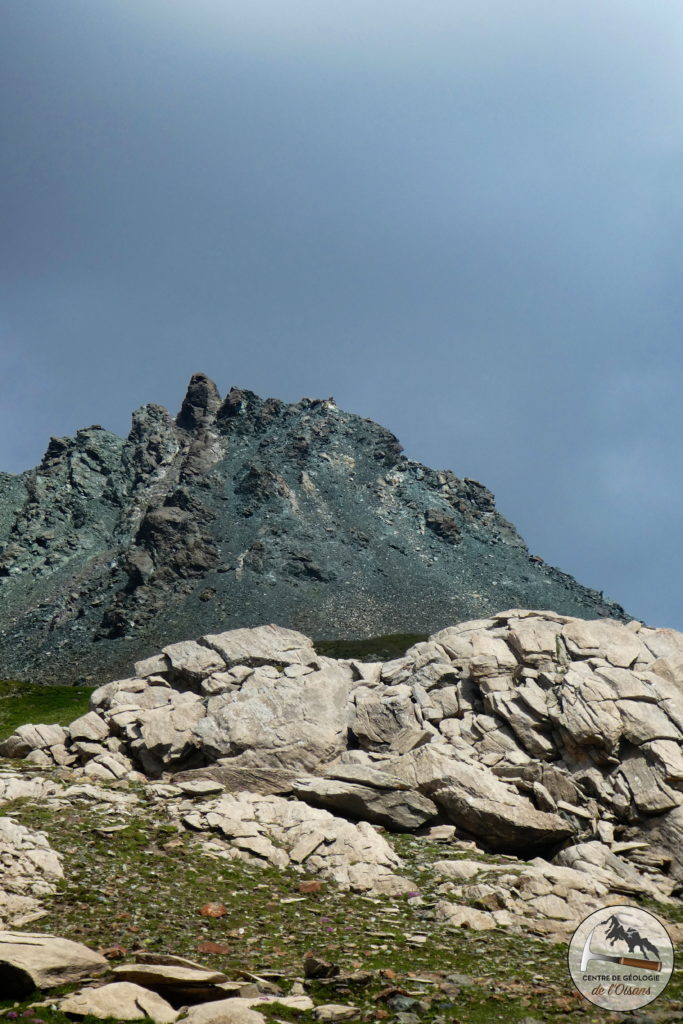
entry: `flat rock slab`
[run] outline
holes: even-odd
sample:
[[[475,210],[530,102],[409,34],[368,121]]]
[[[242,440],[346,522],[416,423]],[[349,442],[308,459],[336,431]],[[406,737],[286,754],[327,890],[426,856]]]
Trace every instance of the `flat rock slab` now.
[[[265,1024],[265,1019],[262,1014],[250,1008],[241,999],[233,998],[203,1004],[191,1007],[187,1016],[183,1018],[183,1024]]]
[[[225,790],[225,786],[221,783],[208,778],[198,778],[196,779],[177,782],[176,784],[183,794],[193,797],[201,797],[218,794]]]
[[[376,788],[338,779],[304,778],[296,783],[293,791],[295,796],[312,805],[339,811],[358,819],[400,830],[411,830],[419,827],[438,815],[438,808],[431,800],[417,792],[403,788],[397,791]]]
[[[19,998],[32,992],[36,989],[49,989],[77,981],[109,966],[105,958],[82,944],[58,937],[43,934],[4,931],[0,933],[0,991],[6,998]]]
[[[339,780],[380,789],[407,790],[411,788],[402,780],[381,769],[365,764],[350,764],[339,763],[325,767],[320,774],[327,779]]]
[[[270,624],[249,629],[242,628],[202,637],[200,643],[220,654],[228,667],[236,665],[265,665],[312,664],[317,657],[311,640],[300,632]]]
[[[359,1019],[360,1015],[360,1010],[355,1006],[343,1004],[324,1004],[317,1007],[314,1012],[315,1019],[319,1021],[326,1022],[351,1021]]]
[[[59,1005],[60,1009],[68,1015],[83,1016],[89,1015],[103,1019],[115,1017],[119,1020],[145,1020],[150,1019],[157,1024],[173,1024],[179,1015],[161,996],[138,985],[127,982],[115,982],[101,987],[84,989],[65,998]]]
[[[221,973],[200,968],[158,963],[152,964],[121,964],[112,968],[112,972],[118,980],[132,982],[155,991],[172,993],[179,991],[211,994],[217,992],[216,986],[228,980],[227,976]]]
[[[235,996],[229,1000],[233,1008],[253,1009],[273,1003],[284,1006],[297,1011],[302,1012],[313,1009],[314,1004],[311,998],[307,996],[290,996],[259,993],[258,995],[246,996]]]
[[[285,794],[291,792],[293,784],[298,776],[298,772],[281,769],[272,769],[219,763],[214,766],[177,773],[172,778],[173,784],[180,786],[184,783],[199,780],[208,780],[220,785],[229,792],[247,792],[265,795]]]
[[[478,931],[494,930],[497,926],[496,922],[491,913],[484,912],[471,907],[451,903],[447,901],[440,901],[435,908],[435,913],[438,919],[444,920],[448,924],[454,927],[467,928]]]

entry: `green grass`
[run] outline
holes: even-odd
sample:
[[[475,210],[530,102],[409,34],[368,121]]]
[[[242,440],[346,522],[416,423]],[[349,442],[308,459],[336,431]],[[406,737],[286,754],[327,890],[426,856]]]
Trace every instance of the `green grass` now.
[[[395,659],[403,656],[408,648],[419,642],[427,640],[427,634],[390,634],[357,640],[315,640],[314,644],[317,651],[322,655],[335,658],[351,658],[363,661],[382,661]]]
[[[448,853],[445,846],[409,835],[391,836],[422,896],[422,905],[410,904],[406,897],[371,896],[346,892],[325,881],[319,893],[299,894],[301,874],[211,857],[202,851],[195,835],[179,829],[159,805],[148,803],[143,787],[134,787],[141,801],[124,820],[118,811],[77,804],[60,814],[25,800],[4,808],[23,824],[46,831],[52,846],[64,855],[65,879],[58,894],[45,902],[49,915],[32,924],[30,929],[63,935],[97,949],[122,945],[128,953],[114,961],[130,960],[135,949],[184,955],[224,972],[231,980],[248,979],[249,973],[274,977],[285,995],[302,975],[305,951],[339,965],[343,973],[366,972],[366,978],[309,982],[306,989],[316,1003],[331,1002],[357,1004],[365,1021],[385,1020],[391,1024],[402,1009],[417,1014],[421,1024],[497,1024],[502,1021],[519,1024],[527,1017],[541,1022],[587,1024],[631,1019],[597,1010],[574,994],[566,964],[566,948],[502,929],[482,934],[451,928],[433,918],[439,880],[430,865]],[[671,1020],[683,1007],[683,989],[676,973],[666,994],[652,1006]],[[267,1018],[313,1024],[314,1015],[273,1007],[258,1007]],[[201,916],[200,908],[211,901],[225,904],[226,914],[218,919]],[[64,1014],[39,1008],[34,1015],[50,1024],[67,1024]],[[229,952],[218,955],[200,952],[199,945],[209,939],[229,946]],[[28,998],[18,1004],[0,1001],[0,1022],[10,1006],[21,1013],[32,1003]],[[412,945],[406,936],[426,935],[423,945]],[[398,996],[415,1002],[409,1007],[395,1003]],[[122,831],[106,832],[107,827],[126,824]]]
[[[19,726],[26,723],[57,724],[67,724],[87,711],[92,690],[88,688],[60,686],[50,687],[27,683],[8,681],[0,681],[0,739],[6,738]]]

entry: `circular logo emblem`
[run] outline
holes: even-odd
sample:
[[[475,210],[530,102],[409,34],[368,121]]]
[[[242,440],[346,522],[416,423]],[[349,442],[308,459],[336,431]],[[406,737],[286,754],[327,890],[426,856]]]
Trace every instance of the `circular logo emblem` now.
[[[568,957],[569,970],[574,983],[581,994],[596,1005],[609,1010],[623,1011],[637,1009],[653,1001],[664,991],[673,971],[674,957],[672,942],[662,922],[652,914],[637,907],[623,905],[606,907],[593,913],[579,925],[569,944]]]

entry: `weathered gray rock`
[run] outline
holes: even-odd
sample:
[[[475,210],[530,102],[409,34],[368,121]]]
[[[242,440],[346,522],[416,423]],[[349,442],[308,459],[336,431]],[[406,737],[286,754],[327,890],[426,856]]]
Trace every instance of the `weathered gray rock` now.
[[[481,931],[494,930],[497,926],[496,920],[491,913],[478,910],[472,907],[463,906],[445,901],[439,901],[435,907],[435,914],[437,918],[446,922],[453,927],[461,927]]]
[[[560,635],[563,625],[554,617],[548,617],[544,612],[540,614],[521,618],[512,618],[508,619],[510,646],[523,664],[544,671],[556,671],[558,662],[564,659],[565,654]]]
[[[61,1000],[59,1007],[63,1013],[76,1016],[90,1015],[103,1019],[115,1017],[121,1020],[137,1020],[150,1019],[158,1024],[171,1024],[178,1018],[178,1013],[161,996],[137,984],[122,981],[84,989]]]
[[[231,763],[229,758],[209,767],[177,773],[173,778],[173,782],[179,784],[196,780],[210,780],[221,785],[229,792],[247,792],[266,795],[271,794],[282,794],[291,792],[299,773],[294,770],[267,768]]]
[[[202,797],[214,796],[218,793],[224,792],[225,786],[221,783],[208,778],[197,778],[185,781],[180,780],[176,783],[178,787],[186,796],[203,798]]]
[[[58,727],[27,726],[6,743],[36,764],[79,764],[78,773],[109,782],[127,777],[137,765],[153,776],[174,768],[194,769],[175,776],[190,787],[155,794],[161,800],[201,796],[187,824],[226,839],[211,839],[226,856],[243,856],[277,865],[313,863],[317,871],[351,884],[348,861],[328,857],[330,824],[311,819],[292,840],[283,844],[284,818],[269,804],[266,819],[243,807],[225,831],[215,820],[200,819],[205,799],[221,784],[231,793],[295,794],[317,810],[325,806],[351,818],[395,829],[414,829],[438,814],[487,848],[526,855],[553,852],[570,837],[576,845],[641,829],[658,837],[656,850],[643,861],[651,872],[683,877],[683,854],[677,815],[683,802],[683,647],[674,633],[614,622],[587,622],[556,614],[513,609],[490,618],[450,627],[409,649],[403,657],[375,666],[320,657],[304,635],[272,626],[212,635],[199,641],[169,645],[160,660],[147,659],[139,674],[101,687],[93,699],[96,709],[65,732]],[[11,796],[22,795],[24,781],[11,780]],[[362,885],[372,887],[373,870],[362,869]],[[537,892],[552,921],[548,892]],[[9,797],[0,776],[0,801]]]
[[[114,966],[111,970],[117,981],[129,982],[165,996],[177,1004],[200,1002],[206,1000],[220,998],[221,990],[218,986],[229,979],[220,972],[203,969],[197,966],[192,966],[156,962],[158,963],[127,963]]]
[[[421,826],[438,814],[438,808],[433,802],[420,794],[402,787],[395,791],[388,786],[382,789],[336,779],[307,778],[298,780],[293,789],[294,796],[314,806],[325,807],[360,820],[369,821],[400,831],[409,831]]]
[[[0,743],[0,756],[15,758],[24,758],[31,752],[37,750],[44,750],[58,744],[62,744],[67,735],[66,730],[60,725],[37,725],[27,724],[21,726],[9,737]]]
[[[655,814],[672,809],[680,805],[681,801],[681,794],[667,785],[663,780],[663,775],[643,757],[634,756],[627,759],[620,765],[618,773],[625,782],[632,796],[633,801],[639,812],[643,814]]]
[[[612,891],[635,895],[645,893],[663,902],[667,902],[669,893],[656,884],[655,880],[647,878],[643,873],[614,853],[603,844],[597,841],[590,841],[569,846],[558,853],[554,859],[555,864],[563,865],[591,875],[594,881],[603,883]],[[671,886],[666,884],[666,889],[670,891]]]
[[[314,1011],[314,1016],[317,1021],[326,1022],[348,1021],[356,1020],[360,1018],[360,1011],[357,1007],[347,1004],[320,1004]]]
[[[55,894],[58,882],[63,876],[61,857],[51,848],[45,833],[31,830],[8,817],[0,817],[0,862],[2,869],[0,876],[0,928],[22,927],[43,916],[42,898]],[[39,790],[44,799],[49,799],[47,792]]]
[[[171,665],[165,654],[157,654],[143,660],[136,662],[134,666],[134,675],[138,678],[143,679],[153,675],[157,675],[165,673]]]
[[[333,759],[346,748],[348,726],[347,697],[352,686],[351,671],[341,663],[333,663],[326,668],[295,679],[281,675],[274,679],[256,671],[247,678],[238,693],[229,693],[210,699],[210,714],[195,726],[194,732],[205,749],[215,757],[249,752],[252,766],[308,770]]]
[[[342,887],[362,891],[374,890],[392,893],[410,891],[415,884],[400,875],[401,861],[387,841],[366,822],[350,823],[322,809],[314,808],[298,800],[288,800],[281,797],[240,793],[222,796],[218,800],[201,804],[183,819],[186,825],[194,830],[211,832],[222,838],[220,842],[212,838],[209,847],[214,854],[226,856],[230,859],[241,856],[254,857],[277,867],[305,863],[306,870],[332,880]]]
[[[594,656],[605,658],[612,665],[628,668],[634,665],[638,660],[649,661],[648,652],[637,636],[625,628],[619,623],[609,619],[586,621],[577,619],[566,623],[562,628],[561,634],[570,654],[583,658]]]
[[[453,823],[496,849],[510,851],[531,850],[563,841],[573,833],[572,825],[557,815],[538,811],[530,801],[502,782],[484,765],[451,759],[433,745],[427,745],[391,763],[390,767],[432,800]]]
[[[454,860],[442,860],[434,862],[433,867],[436,872],[446,878],[459,881],[465,881],[473,878],[477,875],[489,870],[495,870],[499,865],[492,865],[480,860],[472,860],[465,858]]]
[[[407,790],[410,789],[402,780],[395,776],[388,770],[382,770],[382,761],[376,766],[366,763],[345,763],[341,759],[334,763],[325,767],[321,774],[328,779],[339,780],[380,789]]]
[[[311,639],[293,630],[274,625],[267,625],[249,629],[237,629],[218,634],[210,634],[202,637],[201,643],[220,654],[224,663],[229,667],[237,665],[251,666],[260,665],[287,665],[296,664],[311,665],[316,663],[317,658]]]
[[[215,650],[192,641],[183,641],[163,648],[163,653],[170,664],[170,671],[177,677],[198,683],[213,673],[225,669],[225,662],[222,656]]]
[[[144,712],[140,719],[139,736],[131,743],[131,748],[141,760],[146,771],[153,775],[159,774],[162,768],[176,765],[200,746],[201,741],[196,732],[196,727],[205,718],[206,710],[200,700],[192,701],[174,699],[170,704]]]
[[[69,737],[72,741],[80,739],[95,742],[105,739],[109,734],[109,730],[107,725],[101,717],[94,711],[90,711],[72,722],[68,728]]]
[[[36,933],[0,931],[0,991],[8,998],[18,998],[31,993],[36,989],[49,989],[77,981],[108,966],[106,959],[99,954],[76,942],[54,936]]]
[[[53,795],[59,791],[59,786],[49,779],[40,776],[32,777],[21,776],[11,772],[0,774],[0,806],[18,799],[40,800]]]
[[[184,1024],[266,1024],[265,1016],[251,1009],[240,1000],[236,998],[222,1000],[214,1001],[200,1005],[191,1007],[187,1015],[184,1019]]]
[[[418,717],[411,689],[404,684],[389,688],[385,688],[383,692],[377,694],[373,691],[356,695],[355,700],[355,713],[350,723],[350,727],[360,746],[366,749],[388,749],[397,738],[406,730],[419,730],[422,724],[422,719]]]

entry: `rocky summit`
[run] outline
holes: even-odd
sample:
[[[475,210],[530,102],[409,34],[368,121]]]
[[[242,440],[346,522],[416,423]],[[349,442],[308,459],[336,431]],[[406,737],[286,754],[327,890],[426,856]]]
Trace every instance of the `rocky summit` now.
[[[321,638],[359,638],[396,633],[426,634],[453,622],[486,615],[503,607],[549,608],[574,617],[627,619],[622,608],[531,554],[514,527],[497,512],[492,494],[478,482],[428,468],[405,457],[395,436],[374,422],[339,410],[333,399],[304,399],[292,405],[233,388],[224,400],[207,376],[196,374],[175,420],[160,405],[147,405],[134,413],[131,431],[125,440],[96,425],[78,431],[74,438],[51,438],[40,466],[19,475],[0,474],[0,677],[48,683],[98,683],[123,671],[127,662],[187,636],[274,621]]]

